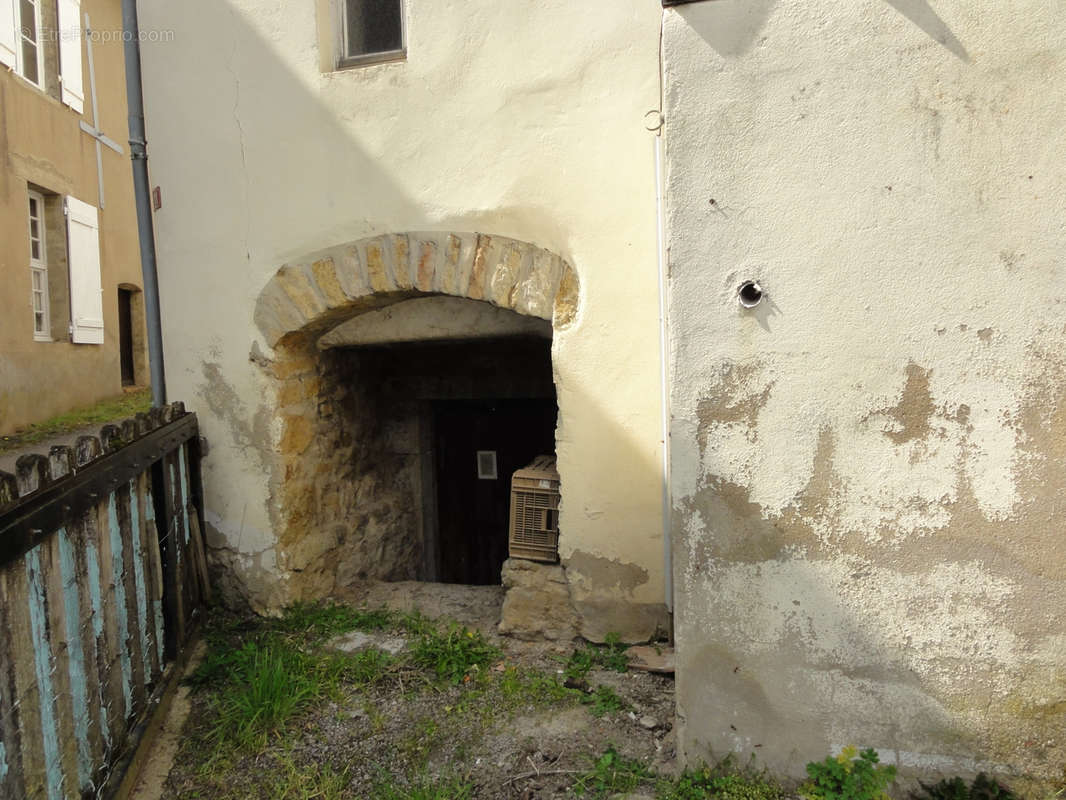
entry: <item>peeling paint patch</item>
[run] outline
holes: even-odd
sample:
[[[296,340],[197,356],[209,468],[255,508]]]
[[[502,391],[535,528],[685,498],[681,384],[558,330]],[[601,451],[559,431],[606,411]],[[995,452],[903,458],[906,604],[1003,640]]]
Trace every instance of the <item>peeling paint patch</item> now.
[[[885,435],[897,445],[928,437],[932,431],[930,422],[935,412],[935,408],[930,389],[930,378],[931,370],[924,369],[911,361],[906,368],[906,383],[900,400],[897,405],[881,413],[895,421],[896,425],[894,429],[884,431]]]
[[[57,721],[55,715],[55,696],[51,678],[52,664],[47,617],[47,600],[40,559],[41,547],[37,546],[25,556],[29,595],[30,626],[34,644],[34,658],[38,692],[49,800],[59,800],[63,795],[62,785],[64,780],[59,747]]]

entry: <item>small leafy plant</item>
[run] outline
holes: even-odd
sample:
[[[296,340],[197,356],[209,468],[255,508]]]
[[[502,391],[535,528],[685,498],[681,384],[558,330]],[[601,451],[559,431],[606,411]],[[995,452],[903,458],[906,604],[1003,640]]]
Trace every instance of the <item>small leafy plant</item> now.
[[[565,669],[566,677],[575,680],[583,679],[594,668],[598,668],[620,672],[626,672],[628,668],[628,658],[626,654],[626,647],[622,642],[618,633],[612,632],[605,635],[605,645],[601,647],[587,646],[572,653]]]
[[[806,768],[809,778],[799,789],[800,795],[809,800],[887,800],[886,787],[895,780],[896,770],[895,766],[879,764],[879,757],[875,750],[867,749],[859,752],[853,747],[845,747],[837,757],[828,756],[823,762],[810,762]]]
[[[480,632],[472,631],[462,627],[453,625],[446,632],[428,631],[422,635],[412,649],[412,660],[419,667],[433,670],[439,679],[459,685],[471,671],[476,670],[499,658],[500,654],[499,650],[484,640]]]
[[[643,782],[654,777],[649,768],[640,762],[621,755],[612,744],[593,764],[592,768],[576,780],[572,787],[575,794],[582,796],[589,793],[597,797],[626,793],[634,790]]]
[[[582,696],[582,702],[590,707],[590,711],[595,717],[600,717],[608,713],[623,710],[627,707],[625,701],[608,685],[599,685],[591,692]]]

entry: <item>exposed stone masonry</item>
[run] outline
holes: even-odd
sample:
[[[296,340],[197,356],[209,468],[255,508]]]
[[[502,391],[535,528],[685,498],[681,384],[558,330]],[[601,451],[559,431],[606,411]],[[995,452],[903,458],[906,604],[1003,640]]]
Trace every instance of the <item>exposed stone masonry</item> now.
[[[551,320],[557,330],[571,325],[578,310],[579,281],[573,268],[557,255],[524,242],[487,234],[426,232],[378,236],[322,251],[301,262],[288,264],[280,268],[261,293],[255,311],[255,321],[268,346],[275,347],[287,336],[301,331],[312,336],[323,333],[352,315],[420,293],[437,293],[480,300],[530,316]]]

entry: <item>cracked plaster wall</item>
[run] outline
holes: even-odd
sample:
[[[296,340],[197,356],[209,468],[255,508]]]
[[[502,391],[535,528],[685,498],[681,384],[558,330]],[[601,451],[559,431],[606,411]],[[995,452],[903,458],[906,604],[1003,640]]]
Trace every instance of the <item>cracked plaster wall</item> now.
[[[672,350],[672,444],[681,745],[690,761],[738,750],[791,773],[845,743],[875,747],[900,767],[956,773],[985,768],[1059,777],[1066,757],[1066,643],[1060,618],[1066,606],[1066,304],[1064,162],[1066,147],[1066,20],[1050,3],[1028,0],[1006,4],[913,0],[782,0],[750,3],[724,0],[666,11],[664,36]],[[744,279],[758,279],[769,294],[753,312],[741,309],[734,293]]]
[[[277,414],[276,354],[252,321],[256,299],[280,266],[314,251],[380,234],[409,231],[480,231],[535,244],[563,257],[580,275],[582,305],[573,324],[553,338],[553,355],[561,422],[556,439],[563,488],[563,558],[578,550],[611,563],[643,569],[639,583],[616,580],[592,560],[590,594],[625,607],[662,609],[663,591],[659,474],[657,309],[654,161],[643,115],[658,103],[658,7],[643,0],[471,0],[461,10],[434,0],[407,0],[407,60],[338,72],[328,71],[329,4],[255,0],[141,1],[141,27],[174,33],[167,43],[146,42],[142,48],[153,180],[162,187],[163,207],[155,214],[169,392],[197,412],[211,447],[204,468],[214,550],[232,592],[260,610],[275,608],[301,591],[279,543],[284,523],[280,501],[284,474],[278,453],[287,425]]]

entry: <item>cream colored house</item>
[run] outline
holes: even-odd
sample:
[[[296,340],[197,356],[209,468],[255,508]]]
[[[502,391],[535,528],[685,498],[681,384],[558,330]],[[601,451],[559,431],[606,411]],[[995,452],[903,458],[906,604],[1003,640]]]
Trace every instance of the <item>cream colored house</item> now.
[[[112,0],[29,0],[0,3],[0,252],[0,274],[5,278],[0,298],[0,433],[9,433],[19,427],[121,392],[124,385],[146,384],[139,250],[126,134],[126,98],[119,1]]]
[[[1048,2],[1023,0],[1007,10],[954,0],[673,0],[475,0],[456,5],[420,0],[347,1],[144,0],[141,26],[174,32],[174,43],[143,49],[153,172],[164,202],[156,217],[170,392],[196,410],[211,448],[204,464],[211,550],[226,595],[262,612],[373,580],[497,581],[502,558],[500,504],[509,474],[526,459],[555,452],[561,481],[560,564],[507,571],[520,635],[648,638],[675,625],[681,745],[691,763],[736,751],[790,773],[846,744],[875,747],[905,770],[1054,772],[1063,763],[1064,458],[1064,140],[1066,23]],[[670,522],[664,530],[659,211],[663,212],[669,283]],[[656,178],[657,132],[665,143],[663,204]]]
[[[661,422],[654,136],[646,130],[645,113],[659,104],[657,41],[661,9],[646,0],[599,0],[576,7],[565,0],[475,0],[456,10],[435,0],[394,0],[371,7],[358,2],[146,1],[139,6],[143,29],[174,31],[174,44],[142,46],[152,171],[164,199],[156,220],[169,392],[196,410],[211,448],[205,466],[210,545],[230,593],[263,610],[368,580],[429,579],[498,584],[505,545],[510,474],[538,455],[556,453],[562,486],[560,551],[566,576],[554,596],[576,606],[577,619],[558,619],[558,636],[576,626],[595,639],[614,629],[640,640],[667,628],[662,535]],[[477,453],[495,454],[495,469],[482,473]]]

